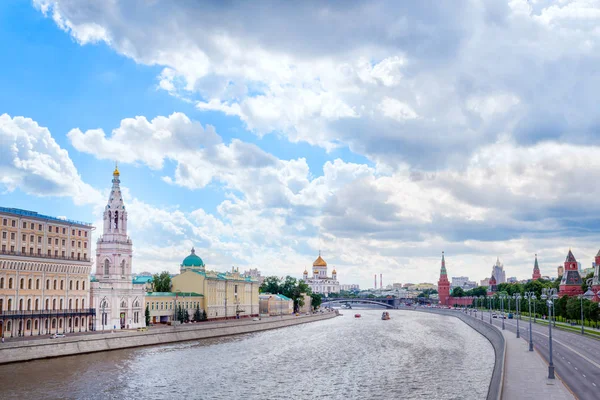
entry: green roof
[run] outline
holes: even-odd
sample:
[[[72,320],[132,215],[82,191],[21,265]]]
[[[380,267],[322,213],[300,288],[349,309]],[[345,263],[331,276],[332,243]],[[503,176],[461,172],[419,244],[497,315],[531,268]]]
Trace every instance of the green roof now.
[[[135,284],[145,284],[153,280],[153,277],[151,276],[147,276],[143,275],[145,276],[137,276],[133,278],[132,283]]]
[[[90,282],[98,282],[97,277],[96,279],[95,275],[91,277]]]
[[[183,267],[204,267],[205,265],[200,257],[195,254],[195,250],[193,247],[191,250],[191,254],[184,259],[181,265]]]
[[[183,297],[193,297],[191,296],[200,297],[204,297],[202,296],[204,295],[193,292],[147,292],[146,295],[148,297],[169,297],[167,296],[176,297],[174,296]]]

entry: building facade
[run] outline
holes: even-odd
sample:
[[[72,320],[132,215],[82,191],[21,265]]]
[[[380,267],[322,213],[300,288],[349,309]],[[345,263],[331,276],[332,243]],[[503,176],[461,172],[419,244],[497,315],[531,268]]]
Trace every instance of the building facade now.
[[[576,295],[583,294],[583,291],[581,287],[582,281],[579,271],[578,264],[570,248],[568,254],[564,263],[564,273],[561,280],[559,287],[559,297],[566,295],[572,296]]]
[[[171,323],[177,319],[177,311],[179,307],[188,312],[189,319],[194,321],[194,314],[197,309],[204,311],[204,297],[200,294],[192,292],[147,292],[145,299],[150,315],[150,324],[167,324]]]
[[[35,212],[11,208],[0,208],[0,331],[3,337],[28,336],[56,333],[80,332],[89,330],[94,311],[90,306],[90,294],[89,275],[91,271],[91,263],[89,253],[93,226],[90,224],[42,215]]]
[[[313,263],[313,274],[312,278],[308,278],[308,271],[305,269],[302,280],[310,287],[313,293],[323,294],[326,296],[330,293],[340,293],[340,284],[337,278],[337,272],[335,268],[333,269],[331,277],[328,276],[328,267],[326,261],[322,258],[320,252],[318,258]]]
[[[493,276],[496,280],[496,284],[505,283],[506,283],[506,274],[502,263],[500,261],[498,256],[497,258],[497,262],[493,265],[492,270],[492,274]]]
[[[294,310],[293,307],[294,307],[293,300],[283,295],[279,294],[260,294],[259,296],[260,314],[264,316],[269,316],[288,315],[292,314]]]
[[[193,247],[190,255],[185,258],[180,266],[180,274],[172,278],[172,292],[193,292],[202,296],[202,310],[206,312],[208,319],[227,319],[231,318],[255,316],[259,314],[259,285],[258,280],[240,273],[238,269],[232,267],[232,271],[223,273],[207,270],[205,265],[201,258],[195,254]]]
[[[144,308],[145,304],[145,284],[134,284],[132,269],[133,256],[131,239],[127,236],[128,218],[120,188],[120,173],[116,167],[113,175],[111,192],[103,216],[103,234],[97,239],[96,254],[96,270],[95,275],[91,282],[91,302],[96,311],[95,325],[96,330],[105,329],[131,329],[145,326]]]

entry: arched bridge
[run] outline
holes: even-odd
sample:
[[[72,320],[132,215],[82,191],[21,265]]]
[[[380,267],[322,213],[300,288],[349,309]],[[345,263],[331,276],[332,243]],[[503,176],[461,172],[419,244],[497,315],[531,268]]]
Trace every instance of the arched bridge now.
[[[323,305],[328,304],[333,304],[337,303],[342,304],[354,303],[367,304],[373,304],[385,307],[391,309],[397,308],[400,303],[401,303],[401,299],[395,298],[331,298],[323,301]]]

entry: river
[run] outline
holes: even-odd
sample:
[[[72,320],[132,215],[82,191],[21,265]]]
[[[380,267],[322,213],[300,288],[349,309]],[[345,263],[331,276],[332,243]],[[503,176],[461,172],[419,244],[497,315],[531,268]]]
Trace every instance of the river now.
[[[275,330],[232,337],[66,357],[0,366],[0,390],[2,399],[159,399],[170,398],[221,399],[485,399],[493,368],[494,350],[488,341],[457,318],[410,311],[390,310],[391,320],[381,321],[381,310],[364,310],[342,310],[343,317]],[[357,311],[362,318],[353,318]]]

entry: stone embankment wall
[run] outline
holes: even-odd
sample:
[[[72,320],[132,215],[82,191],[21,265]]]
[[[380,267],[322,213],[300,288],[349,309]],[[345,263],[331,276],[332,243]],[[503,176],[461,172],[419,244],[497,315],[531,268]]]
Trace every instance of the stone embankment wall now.
[[[330,311],[329,313],[306,316],[288,317],[283,319],[271,318],[258,321],[246,320],[219,323],[184,325],[151,329],[145,332],[132,331],[113,333],[99,333],[55,339],[44,339],[6,343],[0,346],[0,364],[27,361],[39,359],[82,354],[144,346],[157,345],[176,342],[187,341],[218,337],[263,331],[333,318],[338,314]]]
[[[417,311],[421,311],[457,317],[488,339],[492,345],[495,353],[495,361],[492,375],[488,391],[487,400],[500,400],[502,393],[505,360],[506,346],[504,337],[498,329],[492,326],[488,322],[470,316],[460,311],[443,309],[427,308],[416,308]]]

